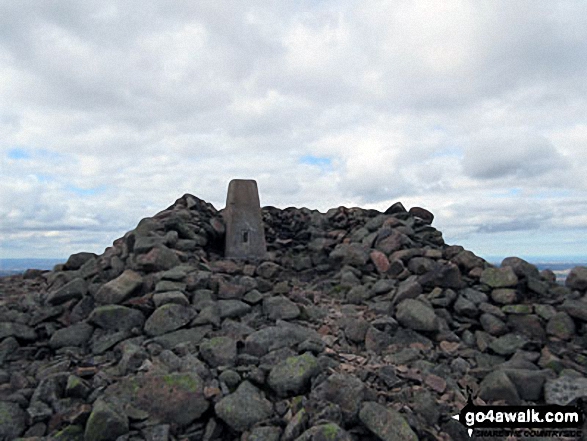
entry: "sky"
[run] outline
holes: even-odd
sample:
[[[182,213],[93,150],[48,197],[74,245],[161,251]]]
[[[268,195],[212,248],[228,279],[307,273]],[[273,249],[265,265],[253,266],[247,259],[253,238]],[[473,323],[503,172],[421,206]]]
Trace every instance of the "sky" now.
[[[3,0],[0,4],[0,258],[62,258],[79,251],[101,253],[116,239],[188,192],[223,209],[230,179],[256,179],[262,204],[284,208],[292,206],[324,210],[340,206],[385,209],[395,202],[427,208],[435,214],[434,224],[449,244],[459,244],[485,258],[515,256],[535,259],[583,259],[587,254],[587,3],[583,1],[377,1],[201,1],[67,0],[53,1]]]

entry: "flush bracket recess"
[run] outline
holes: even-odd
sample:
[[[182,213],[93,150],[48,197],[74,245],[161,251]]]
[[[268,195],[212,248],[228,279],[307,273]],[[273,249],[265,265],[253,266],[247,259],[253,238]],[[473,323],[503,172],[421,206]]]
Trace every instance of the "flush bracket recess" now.
[[[225,209],[223,213],[226,229],[224,254],[226,258],[257,260],[265,259],[267,253],[258,188],[255,180],[233,179],[229,184]]]

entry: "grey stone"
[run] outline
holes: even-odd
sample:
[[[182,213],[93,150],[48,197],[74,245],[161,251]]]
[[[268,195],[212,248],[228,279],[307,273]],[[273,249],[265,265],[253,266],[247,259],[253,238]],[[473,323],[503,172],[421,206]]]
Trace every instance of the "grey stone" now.
[[[345,422],[350,423],[355,422],[361,407],[361,403],[365,400],[366,394],[366,387],[357,377],[346,374],[333,374],[312,390],[311,397],[338,405],[342,411],[343,417]]]
[[[405,299],[397,306],[396,319],[404,326],[414,330],[425,331],[435,331],[439,329],[439,321],[433,309],[422,302],[414,299]]]
[[[122,378],[119,382],[110,385],[104,392],[104,400],[120,402],[126,408],[131,407],[146,413],[151,418],[184,427],[201,417],[209,407],[209,403],[204,394],[204,383],[201,377],[194,372],[185,372],[163,375],[133,375]]]
[[[75,347],[85,345],[90,339],[94,330],[93,326],[83,322],[75,324],[66,328],[60,329],[54,332],[49,341],[49,346],[55,349],[68,346],[73,346]]]
[[[481,382],[479,388],[479,397],[486,401],[490,401],[505,400],[510,405],[519,405],[521,402],[517,389],[505,372],[499,370],[489,373]]]
[[[168,303],[157,308],[146,321],[144,327],[145,333],[151,336],[158,336],[178,329],[183,327],[189,323],[195,315],[195,312],[192,308],[172,303]]]
[[[568,405],[578,398],[583,398],[587,397],[587,378],[581,377],[561,376],[558,378],[545,380],[544,389],[545,402],[548,404],[553,404],[565,406]]]
[[[315,425],[301,434],[295,441],[316,441],[320,440],[337,441],[352,441],[353,439],[348,432],[347,432],[338,425],[332,422]]]
[[[30,327],[21,323],[5,322],[0,322],[0,340],[9,337],[14,337],[20,340],[24,340],[31,341],[36,339],[37,337],[36,333],[33,328]]]
[[[575,266],[570,272],[565,281],[565,285],[572,290],[576,290],[583,291],[587,290],[587,267],[583,266]]]
[[[479,314],[479,310],[474,302],[466,298],[462,295],[459,295],[456,301],[453,306],[455,312],[460,315],[471,317],[475,317]]]
[[[90,315],[89,322],[103,329],[111,331],[129,331],[136,327],[141,329],[145,321],[144,315],[138,310],[119,305],[104,305],[94,309]]]
[[[568,313],[572,317],[579,319],[587,323],[587,303],[579,300],[574,300],[566,299],[560,307],[560,309]]]
[[[273,426],[263,426],[261,427],[256,427],[252,429],[248,438],[248,441],[279,441],[283,430],[279,427]]]
[[[359,415],[361,422],[374,434],[380,439],[384,441],[417,441],[418,438],[405,419],[401,414],[393,409],[383,406],[375,402],[365,402],[362,406]]]
[[[19,405],[15,403],[4,401],[0,401],[0,439],[11,440],[20,436],[24,431],[26,427],[26,415]]]
[[[514,287],[518,282],[518,278],[513,269],[509,266],[501,268],[488,268],[483,271],[481,275],[480,282],[487,285],[492,288],[499,288]]]
[[[85,252],[81,252],[70,255],[68,259],[64,265],[64,269],[69,271],[74,270],[78,270],[89,260],[98,256],[93,253]]]
[[[51,305],[58,305],[66,302],[73,299],[80,299],[88,293],[87,283],[81,278],[75,278],[68,283],[57,290],[49,293],[47,297],[47,302]]]
[[[320,339],[320,335],[314,330],[298,325],[292,324],[282,321],[278,321],[277,326],[265,327],[249,335],[245,340],[244,352],[256,356],[262,356],[273,350],[285,347],[289,347],[300,343],[308,339]]]
[[[189,301],[187,297],[180,291],[170,291],[164,292],[157,293],[153,295],[153,300],[157,308],[165,304],[171,303],[180,305],[185,306],[189,306]]]
[[[296,304],[286,297],[282,296],[272,296],[264,299],[263,304],[263,311],[272,320],[276,320],[281,319],[285,320],[297,318],[300,314],[300,308]]]
[[[516,387],[519,395],[523,400],[538,401],[542,396],[543,386],[549,374],[549,370],[543,371],[525,369],[504,369],[504,371],[508,377]]]
[[[539,271],[537,267],[522,259],[517,257],[506,257],[501,263],[501,267],[511,267],[515,273],[518,277],[533,278],[539,279]]]
[[[127,433],[129,430],[129,424],[127,416],[118,409],[113,408],[102,400],[99,400],[94,404],[93,409],[87,422],[84,437],[84,441],[109,441]]]
[[[219,300],[217,303],[219,310],[219,314],[221,319],[228,318],[237,318],[245,315],[251,311],[251,306],[239,300]]]
[[[546,334],[554,336],[561,339],[566,340],[570,339],[575,333],[576,329],[575,324],[572,318],[565,312],[562,311],[555,314],[548,322],[546,328]]]
[[[212,367],[225,366],[234,366],[237,358],[237,347],[236,342],[232,338],[221,336],[205,340],[201,343],[199,348],[201,357]]]
[[[506,305],[507,304],[511,304],[516,302],[518,297],[518,293],[515,289],[501,288],[492,290],[491,294],[491,298],[497,303]]]
[[[355,243],[344,243],[336,246],[334,250],[330,253],[329,258],[334,261],[342,263],[344,265],[349,265],[357,267],[360,267],[366,264],[369,258],[367,251],[362,245]]]
[[[234,430],[239,431],[244,431],[250,429],[253,425],[269,418],[273,412],[273,404],[265,398],[262,392],[248,381],[243,381],[235,392],[221,399],[215,406],[216,415]]]
[[[304,393],[307,389],[310,383],[311,378],[317,375],[320,371],[320,367],[316,358],[309,353],[288,358],[276,366],[270,371],[267,382],[270,387],[281,397],[298,395]]]
[[[479,318],[480,323],[485,331],[494,336],[498,336],[506,334],[508,332],[508,328],[506,324],[501,320],[497,317],[492,314],[484,313]]]
[[[165,271],[181,264],[181,263],[177,255],[174,251],[163,245],[158,245],[145,254],[141,254],[137,256],[136,261],[137,265],[144,271],[151,272]]]
[[[186,329],[181,329],[158,336],[153,338],[152,341],[167,349],[172,349],[178,345],[184,343],[188,343],[197,344],[212,330],[211,326],[197,326]]]
[[[528,342],[528,340],[522,336],[517,334],[510,333],[497,338],[490,343],[489,348],[498,354],[503,355],[509,355],[515,353],[519,349],[523,348]]]
[[[103,285],[98,291],[94,297],[98,303],[107,304],[115,304],[122,303],[131,296],[134,291],[142,285],[143,281],[141,275],[131,270],[127,270],[115,279]]]

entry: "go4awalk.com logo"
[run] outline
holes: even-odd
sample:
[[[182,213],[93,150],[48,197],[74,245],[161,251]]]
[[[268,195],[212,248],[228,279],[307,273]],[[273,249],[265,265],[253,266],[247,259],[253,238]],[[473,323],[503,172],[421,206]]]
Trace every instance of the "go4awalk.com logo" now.
[[[469,390],[469,397],[467,403],[460,412],[452,417],[465,426],[470,437],[475,432],[475,436],[492,436],[543,437],[563,437],[580,438],[584,419],[581,402],[577,405],[573,406],[547,405],[537,406],[482,406],[474,404]]]

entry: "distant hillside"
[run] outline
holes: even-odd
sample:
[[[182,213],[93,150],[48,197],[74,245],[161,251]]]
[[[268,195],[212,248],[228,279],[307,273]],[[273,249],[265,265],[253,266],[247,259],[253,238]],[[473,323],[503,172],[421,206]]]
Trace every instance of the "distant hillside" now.
[[[23,259],[0,259],[0,277],[19,274],[23,273],[26,269],[32,269],[51,270],[56,264],[65,262],[68,259],[50,259],[27,258]]]

